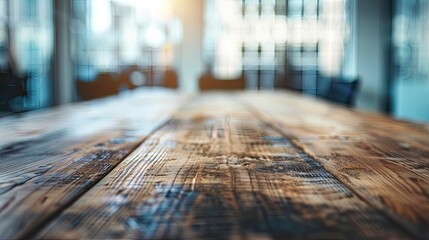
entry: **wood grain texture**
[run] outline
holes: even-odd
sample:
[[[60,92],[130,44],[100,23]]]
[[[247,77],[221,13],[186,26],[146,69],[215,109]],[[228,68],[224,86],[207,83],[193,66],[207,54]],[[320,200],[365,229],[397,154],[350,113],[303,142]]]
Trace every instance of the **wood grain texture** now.
[[[425,239],[429,238],[429,125],[399,121],[382,115],[351,110],[325,103],[312,99],[304,99],[300,96],[289,93],[263,94],[248,93],[240,99],[252,106],[258,115],[276,129],[280,131],[291,139],[293,143],[319,162],[338,179],[367,202],[409,230],[416,237]]]
[[[74,203],[39,234],[37,238],[60,239],[68,238],[127,239],[241,239],[245,238],[265,239],[270,238],[285,239],[294,238],[316,239],[375,238],[406,239],[410,236],[391,220],[359,198],[306,153],[293,145],[290,140],[256,117],[237,101],[235,96],[210,94],[197,99],[180,112],[164,126],[153,134],[137,149],[104,178]]]
[[[5,118],[0,120],[0,159],[0,239],[19,238],[25,238],[31,235],[98,181],[138,146],[149,133],[164,123],[187,98],[169,91],[136,91],[127,95],[89,102],[68,105],[63,107],[32,112],[19,116]]]

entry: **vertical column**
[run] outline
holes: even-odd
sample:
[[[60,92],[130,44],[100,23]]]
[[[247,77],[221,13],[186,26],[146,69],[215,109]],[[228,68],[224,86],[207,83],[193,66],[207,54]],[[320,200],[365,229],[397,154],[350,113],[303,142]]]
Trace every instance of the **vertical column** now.
[[[54,69],[53,86],[54,105],[58,105],[68,103],[73,101],[74,95],[73,66],[71,58],[71,35],[70,31],[71,13],[71,0],[53,0],[54,6],[54,36],[55,40],[54,55],[54,62],[53,67]]]
[[[377,111],[382,111],[386,109],[387,93],[387,81],[389,77],[389,64],[390,42],[390,19],[391,0],[356,0],[357,18],[356,51],[357,74],[361,79],[360,93],[357,99],[357,106],[368,110]]]
[[[203,19],[204,13],[204,0],[177,0],[173,2],[175,11],[182,22],[183,26],[183,40],[179,48],[179,66],[178,70],[179,72],[180,86],[179,84],[180,89],[189,92],[198,90],[198,79],[204,70],[204,66],[202,53],[203,33],[203,29],[204,23]]]

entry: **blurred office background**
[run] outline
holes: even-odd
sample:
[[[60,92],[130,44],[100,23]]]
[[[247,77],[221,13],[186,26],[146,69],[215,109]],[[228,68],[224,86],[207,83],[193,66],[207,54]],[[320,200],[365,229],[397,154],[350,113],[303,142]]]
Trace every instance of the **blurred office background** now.
[[[166,87],[188,92],[199,92],[198,80],[203,73],[209,72],[218,79],[234,79],[245,75],[244,89],[257,90],[287,89],[311,97],[317,97],[328,88],[333,79],[348,82],[359,81],[353,105],[359,109],[386,113],[398,118],[416,121],[429,122],[429,0],[155,0],[0,0],[0,110],[4,113],[27,111],[77,101],[118,94],[124,94],[137,88]],[[99,89],[99,95],[92,94],[91,89]]]

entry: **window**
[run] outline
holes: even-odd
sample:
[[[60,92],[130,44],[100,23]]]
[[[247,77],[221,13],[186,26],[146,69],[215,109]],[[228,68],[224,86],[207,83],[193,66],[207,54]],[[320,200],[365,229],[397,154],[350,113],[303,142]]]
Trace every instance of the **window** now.
[[[176,46],[182,39],[182,24],[173,14],[171,1],[167,0],[152,1],[148,0],[73,0],[73,9],[74,22],[73,27],[73,56],[75,63],[75,74],[77,79],[91,81],[98,72],[119,72],[128,66],[134,66],[154,72],[176,67],[178,52]],[[151,84],[156,85],[153,81]]]
[[[208,67],[212,68],[213,73],[217,76],[227,78],[239,75],[243,72],[247,75],[247,88],[274,88],[276,82],[286,77],[298,79],[301,89],[315,89],[316,78],[319,74],[331,76],[340,74],[348,28],[346,21],[346,0],[210,0],[206,0],[206,10],[204,48],[204,58]]]

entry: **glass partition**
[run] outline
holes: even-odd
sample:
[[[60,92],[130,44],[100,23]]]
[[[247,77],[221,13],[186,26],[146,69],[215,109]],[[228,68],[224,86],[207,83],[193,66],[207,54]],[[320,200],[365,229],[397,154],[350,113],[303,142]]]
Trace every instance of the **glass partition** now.
[[[395,0],[392,27],[393,55],[393,79],[392,88],[393,112],[396,116],[408,119],[429,121],[429,107],[428,103],[429,87],[429,15],[429,0]]]

